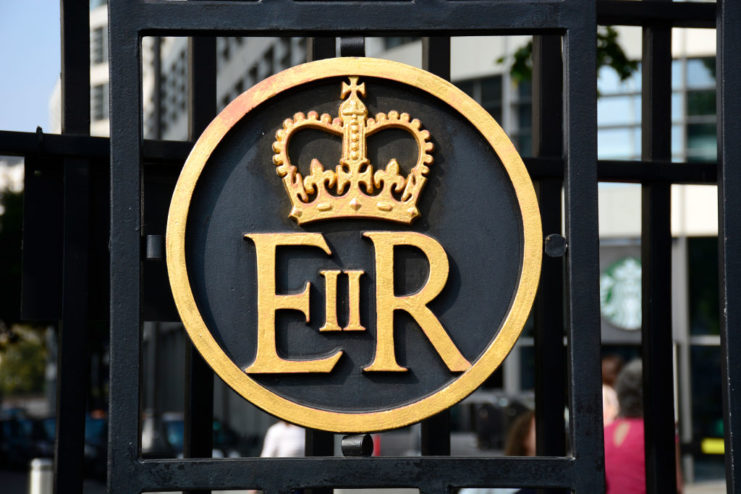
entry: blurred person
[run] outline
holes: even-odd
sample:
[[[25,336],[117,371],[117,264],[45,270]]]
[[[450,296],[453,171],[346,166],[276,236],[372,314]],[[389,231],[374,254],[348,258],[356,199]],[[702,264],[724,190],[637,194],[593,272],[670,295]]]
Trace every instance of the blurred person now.
[[[619,405],[616,391],[614,386],[618,375],[623,366],[623,360],[619,355],[611,354],[603,357],[601,362],[602,374],[603,421],[605,427],[614,421],[618,414],[619,410]]]
[[[505,456],[535,456],[536,452],[535,425],[535,416],[533,411],[526,411],[515,419],[508,433],[505,445]]]
[[[605,460],[606,494],[645,494],[646,490],[642,383],[642,362],[634,359],[624,367],[618,376],[615,386],[620,409],[618,416],[612,423],[605,428]],[[677,465],[677,492],[682,493],[682,482],[678,456],[675,454]]]
[[[305,446],[305,430],[299,426],[280,420],[268,429],[264,441],[260,457],[295,457],[304,456]]]

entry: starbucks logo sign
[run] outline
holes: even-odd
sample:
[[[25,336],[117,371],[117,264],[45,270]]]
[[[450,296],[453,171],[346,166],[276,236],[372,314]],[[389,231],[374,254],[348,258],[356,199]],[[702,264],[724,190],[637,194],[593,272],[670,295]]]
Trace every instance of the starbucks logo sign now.
[[[641,264],[639,259],[632,257],[626,257],[612,264],[600,275],[600,296],[602,316],[612,324],[621,329],[633,331],[641,328]]]

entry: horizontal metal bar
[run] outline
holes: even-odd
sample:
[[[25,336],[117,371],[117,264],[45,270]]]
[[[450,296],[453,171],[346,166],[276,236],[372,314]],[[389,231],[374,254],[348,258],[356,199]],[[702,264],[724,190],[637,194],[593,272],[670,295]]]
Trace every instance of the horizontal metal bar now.
[[[244,35],[270,32],[285,35],[306,35],[331,32],[336,35],[359,33],[379,35],[403,32],[409,34],[435,34],[528,33],[540,33],[561,31],[569,25],[564,12],[572,10],[567,3],[550,0],[533,0],[526,2],[492,2],[476,0],[463,2],[436,0],[413,2],[368,1],[361,4],[351,2],[310,0],[290,3],[290,8],[286,8],[287,1],[256,2],[232,1],[177,2],[168,0],[145,1],[130,3],[132,19],[142,34],[174,35],[231,33]],[[636,26],[669,25],[676,27],[715,28],[715,3],[673,2],[665,6],[650,1],[634,2],[622,0],[599,0],[597,4],[598,23],[604,25],[632,25]]]
[[[370,487],[418,487],[433,479],[445,479],[449,487],[572,487],[575,459],[556,457],[519,458],[511,457],[479,458],[424,457],[382,458],[271,458],[144,460],[137,464],[139,488],[143,490],[216,489],[234,489],[257,488],[267,491],[290,488],[329,487],[353,488]]]
[[[137,26],[140,34],[179,35],[228,33],[245,35],[263,33],[275,36],[320,34],[325,36],[330,32],[334,35],[352,34],[381,35],[385,33],[404,32],[410,34],[442,34],[455,32],[470,34],[489,32],[514,33],[562,31],[566,26],[563,17],[565,3],[561,1],[541,0],[493,2],[480,0],[462,1],[431,0],[413,1],[369,1],[361,2],[317,0],[313,1],[272,0],[268,2],[220,1],[183,2],[162,0],[141,0],[126,5],[132,26]]]
[[[73,134],[55,134],[7,131],[0,131],[0,155],[10,155],[23,156],[28,155],[108,159],[109,155],[109,137],[96,137]],[[145,140],[143,144],[143,151],[145,162],[183,162],[193,146],[193,142],[181,141],[165,141]]]
[[[601,160],[598,163],[598,178],[603,182],[645,183],[652,182],[668,182],[682,184],[715,184],[717,174],[717,163],[703,163]],[[109,159],[109,139],[105,137],[96,137],[77,135],[43,134],[9,131],[0,131],[0,155],[29,155],[63,157],[77,157]],[[165,141],[145,140],[143,145],[144,161],[148,164],[166,164],[181,165],[194,145],[190,141]],[[533,179],[552,178],[563,178],[563,163],[560,158],[542,157],[525,157],[524,161]]]
[[[717,168],[716,163],[674,162],[670,163],[651,161],[628,161],[598,160],[598,181],[604,182],[646,183],[657,182],[668,182],[680,184],[716,184]]]
[[[641,183],[666,182],[681,184],[716,184],[717,167],[716,163],[661,163],[646,161],[619,161],[599,160],[598,165],[598,177],[601,182]],[[0,131],[0,155],[34,155],[38,156],[98,158],[106,161],[109,156],[107,138],[72,135],[45,134],[43,142],[36,141],[34,133]],[[186,158],[193,144],[186,141],[154,141],[146,140],[143,147],[145,164],[154,164],[180,166]],[[533,179],[563,178],[562,160],[558,158],[538,157],[525,157],[524,161]]]
[[[50,134],[39,132],[0,131],[0,154],[22,156],[34,154],[39,155],[51,155],[59,157],[75,157],[94,158],[107,157],[109,145],[108,138],[74,134]]]
[[[638,2],[622,0],[599,0],[597,4],[597,19],[599,25],[615,25],[638,26],[666,25],[676,27],[715,28],[716,3],[666,2],[660,2],[644,1]]]
[[[717,168],[716,163],[703,163],[640,161],[598,160],[598,181],[604,182],[641,183],[666,182],[681,184],[716,184]],[[561,159],[548,157],[525,157],[523,159],[530,174],[533,179],[558,178],[563,178],[563,165]]]

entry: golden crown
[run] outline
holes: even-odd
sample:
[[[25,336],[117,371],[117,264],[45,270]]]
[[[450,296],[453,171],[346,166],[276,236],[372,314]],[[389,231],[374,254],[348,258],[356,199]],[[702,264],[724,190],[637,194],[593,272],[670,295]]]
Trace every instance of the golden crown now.
[[[343,82],[340,97],[344,100],[339,107],[339,116],[333,119],[327,112],[319,117],[318,112],[298,113],[283,122],[283,128],[276,132],[273,161],[281,178],[292,203],[292,208],[289,217],[293,218],[300,224],[318,220],[336,218],[375,218],[407,223],[411,223],[419,214],[416,204],[426,180],[426,175],[433,160],[430,154],[433,148],[428,130],[420,130],[421,124],[418,119],[410,120],[409,114],[391,111],[387,114],[379,113],[373,118],[367,118],[368,110],[358,95],[365,96],[365,83],[358,84],[358,77],[349,77],[350,84]],[[288,153],[288,145],[292,136],[301,129],[319,129],[334,135],[342,135],[342,155],[334,171],[328,170],[315,158],[310,162],[310,174],[304,178],[291,162]],[[396,159],[391,159],[383,170],[375,171],[366,155],[366,137],[385,129],[392,128],[407,130],[415,139],[418,146],[417,162],[406,177],[400,175],[400,167]],[[330,192],[329,188],[335,188],[335,193]]]

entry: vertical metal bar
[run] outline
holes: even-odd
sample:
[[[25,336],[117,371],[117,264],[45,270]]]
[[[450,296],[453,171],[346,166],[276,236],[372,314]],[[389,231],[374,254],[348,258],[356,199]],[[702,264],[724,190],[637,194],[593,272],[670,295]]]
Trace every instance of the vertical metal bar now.
[[[671,290],[671,206],[670,183],[654,183],[642,185],[642,224],[641,245],[642,267],[642,335],[643,391],[645,437],[645,465],[647,493],[652,494],[676,492],[676,472],[673,382],[673,364]],[[671,161],[671,31],[669,26],[652,26],[643,28],[642,109],[642,158],[646,160]]]
[[[334,434],[324,431],[309,429],[305,430],[305,456],[334,456]],[[315,37],[307,39],[307,61],[313,61],[332,57],[336,56],[336,37]],[[330,494],[332,489],[326,488],[316,488],[312,489],[307,489],[307,494]]]
[[[340,57],[361,57],[365,56],[365,38],[362,36],[356,36],[352,37],[340,37]]]
[[[566,154],[565,173],[566,234],[569,245],[566,262],[566,279],[568,292],[567,315],[569,361],[571,442],[576,464],[574,487],[575,494],[604,493],[604,456],[601,403],[600,357],[600,322],[598,292],[598,268],[599,250],[597,197],[596,60],[596,5],[592,0],[570,1],[568,16],[570,23],[564,39],[564,145]]]
[[[677,381],[679,429],[679,444],[689,443],[693,440],[692,423],[691,368],[690,369],[689,298],[688,241],[686,236],[682,235],[676,240],[677,246],[673,248],[672,265],[672,273],[673,279],[672,298],[673,330],[677,344]],[[682,481],[686,483],[694,483],[694,464],[692,452],[687,451],[682,454],[681,470]]]
[[[563,456],[566,452],[564,417],[564,408],[566,404],[566,352],[563,343],[563,259],[547,257],[543,259],[539,290],[535,305],[535,359],[536,363],[535,385],[536,449],[538,455],[551,456]],[[533,116],[533,148],[536,156],[561,156],[563,148],[562,127],[563,114],[562,89],[562,79],[563,67],[561,49],[561,36],[533,36],[533,90],[532,94]],[[562,224],[561,196],[562,180],[540,180],[538,188],[541,217],[544,236],[561,232]]]
[[[334,456],[334,434],[329,432],[312,429],[305,429],[305,454],[307,457],[312,456]],[[333,488],[311,488],[303,490],[305,494],[332,494]]]
[[[141,480],[137,474],[139,450],[140,403],[139,386],[141,359],[140,337],[141,219],[140,159],[141,155],[141,54],[138,34],[127,22],[131,17],[132,4],[123,0],[110,0],[109,5],[109,26],[111,109],[110,115],[111,145],[110,185],[111,189],[110,230],[110,322],[111,326],[108,490],[111,494],[140,492]]]
[[[69,159],[64,161],[64,196],[63,201],[64,219],[61,317],[59,328],[57,371],[56,435],[54,473],[54,491],[58,493],[69,492],[81,492],[83,483],[84,436],[88,363],[86,338],[88,318],[88,294],[89,290],[88,271],[89,241],[90,174],[89,163],[79,159]],[[87,0],[61,0],[61,120],[63,133],[90,134],[90,78],[89,5]]]
[[[211,457],[213,437],[213,372],[196,350],[191,342],[186,341],[186,364],[184,457]],[[194,141],[205,128],[216,113],[216,38],[197,37],[189,39],[188,50],[188,64],[189,82],[188,86],[189,128],[189,138]]]
[[[307,62],[333,57],[336,56],[336,39],[333,37],[315,37],[311,38],[307,38]]]
[[[446,410],[421,422],[421,455],[451,455],[450,427],[450,411]],[[446,80],[450,80],[450,38],[445,36],[436,37],[422,37],[422,65],[424,69]]]
[[[307,429],[305,436],[305,452],[306,456],[334,456],[334,434],[328,432],[311,429]]]
[[[717,12],[717,74],[718,94],[717,103],[718,129],[719,243],[721,347],[722,354],[721,363],[723,383],[723,403],[725,434],[725,456],[727,493],[741,494],[741,477],[739,458],[741,451],[741,393],[737,392],[741,381],[741,359],[737,353],[741,345],[741,308],[738,303],[741,298],[741,197],[741,143],[741,71],[738,65],[738,56],[741,51],[741,3],[734,0],[719,0]]]
[[[444,36],[438,36],[434,37],[422,37],[422,65],[424,69],[446,80],[450,80],[451,68],[450,70],[451,58],[450,37]]]

